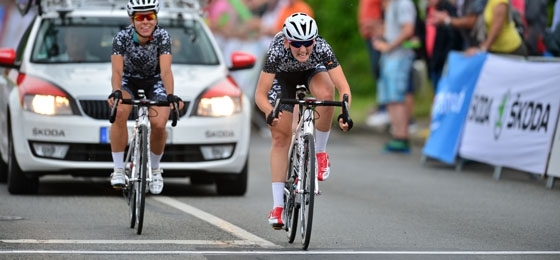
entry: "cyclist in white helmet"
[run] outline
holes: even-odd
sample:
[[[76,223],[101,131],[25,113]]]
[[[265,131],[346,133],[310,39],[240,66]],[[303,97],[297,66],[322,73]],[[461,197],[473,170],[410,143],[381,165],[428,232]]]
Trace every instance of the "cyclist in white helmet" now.
[[[269,48],[255,92],[255,101],[257,105],[267,118],[272,137],[270,164],[272,179],[273,208],[270,212],[268,220],[275,230],[283,226],[282,216],[284,187],[288,163],[288,154],[292,133],[293,105],[281,105],[279,118],[272,118],[271,113],[279,90],[282,97],[295,98],[296,85],[305,85],[314,97],[320,100],[334,100],[336,88],[341,98],[344,94],[348,94],[350,102],[351,98],[350,88],[343,71],[331,47],[323,38],[318,35],[318,28],[314,19],[305,13],[294,13],[286,19],[282,31],[275,36]],[[318,118],[316,122],[316,152],[318,167],[318,178],[321,182],[329,177],[330,169],[330,163],[326,150],[326,146],[330,132],[334,108],[327,106],[317,107]],[[339,127],[344,131],[348,131],[352,126],[352,122],[345,123],[339,116]]]
[[[131,22],[129,26],[117,33],[113,40],[113,47],[111,59],[112,65],[112,75],[111,79],[112,93],[108,99],[109,106],[113,106],[115,97],[126,98],[136,97],[137,89],[144,89],[147,97],[153,100],[181,101],[174,93],[174,84],[171,66],[172,61],[170,36],[167,31],[158,26],[157,17],[159,6],[159,0],[128,0],[127,11]],[[162,170],[159,165],[164,152],[166,137],[166,124],[169,119],[170,107],[152,107],[154,117],[150,115],[151,133],[150,139],[152,175],[152,181],[149,187],[150,193],[159,194],[163,188]],[[118,105],[115,121],[110,128],[110,140],[114,167],[114,171],[111,175],[111,185],[115,188],[122,188],[125,184],[123,158],[128,139],[127,120],[132,109],[132,105]],[[183,102],[179,102],[181,107]]]

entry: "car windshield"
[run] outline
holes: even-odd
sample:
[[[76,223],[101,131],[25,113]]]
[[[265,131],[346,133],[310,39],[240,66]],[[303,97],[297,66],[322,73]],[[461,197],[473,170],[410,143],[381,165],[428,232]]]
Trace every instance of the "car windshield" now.
[[[121,19],[100,17],[74,17],[64,19],[58,18],[44,19],[39,29],[39,33],[33,48],[31,61],[35,63],[87,63],[110,62],[113,38],[119,30],[129,25],[130,21],[125,18]],[[197,20],[184,20],[159,18],[158,23],[170,33],[172,40],[173,64],[214,65],[219,64],[218,57],[204,28]]]

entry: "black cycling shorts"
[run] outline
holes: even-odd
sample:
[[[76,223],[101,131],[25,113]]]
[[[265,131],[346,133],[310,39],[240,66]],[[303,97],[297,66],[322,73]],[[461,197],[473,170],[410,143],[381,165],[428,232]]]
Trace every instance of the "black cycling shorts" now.
[[[327,71],[326,66],[320,65],[313,69],[297,72],[277,72],[271,88],[268,93],[268,101],[273,106],[278,96],[278,92],[281,91],[281,98],[296,98],[296,85],[305,85],[309,92],[309,84],[313,76],[314,76],[318,73]],[[280,111],[287,111],[293,113],[294,104],[280,104]]]
[[[167,94],[162,82],[161,78],[157,77],[151,79],[147,79],[129,78],[123,77],[121,85],[121,90],[126,91],[133,97],[136,99],[139,99],[138,94],[137,96],[138,89],[143,89],[147,98],[151,100],[158,101],[167,101]]]

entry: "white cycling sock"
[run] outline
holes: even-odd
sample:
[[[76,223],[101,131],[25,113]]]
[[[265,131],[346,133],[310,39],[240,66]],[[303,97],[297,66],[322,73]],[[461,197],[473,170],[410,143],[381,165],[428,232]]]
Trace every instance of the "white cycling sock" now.
[[[163,155],[163,153],[159,155],[157,155],[152,152],[150,152],[151,168],[154,169],[158,169],[160,166],[160,161]]]
[[[316,130],[315,138],[315,152],[318,153],[322,152],[326,152],[326,148],[328,140],[330,134],[330,130],[326,132],[321,132],[323,131]]]
[[[124,151],[122,152],[112,152],[112,156],[114,165],[114,169],[124,169]]]
[[[273,203],[273,207],[284,207],[284,197],[283,199],[284,191],[284,183],[282,182],[274,182],[272,183]]]

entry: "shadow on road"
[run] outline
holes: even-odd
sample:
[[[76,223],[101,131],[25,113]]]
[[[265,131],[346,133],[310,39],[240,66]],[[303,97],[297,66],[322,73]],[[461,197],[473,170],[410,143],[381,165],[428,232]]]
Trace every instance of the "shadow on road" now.
[[[90,178],[62,176],[48,176],[40,179],[39,196],[121,196],[122,192],[118,190],[114,190],[109,183],[109,178]],[[188,178],[166,178],[164,191],[159,195],[177,197],[183,196],[194,197],[207,197],[218,196],[215,189],[215,185],[191,185]]]

